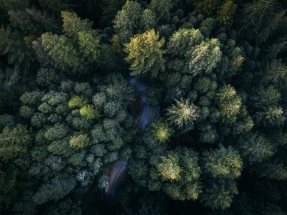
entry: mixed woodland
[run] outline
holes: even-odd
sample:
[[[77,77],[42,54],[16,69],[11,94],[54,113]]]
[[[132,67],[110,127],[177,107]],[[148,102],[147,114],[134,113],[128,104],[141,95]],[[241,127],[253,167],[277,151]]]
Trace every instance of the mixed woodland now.
[[[117,161],[124,161],[129,171],[117,189],[115,215],[189,215],[287,215],[287,209],[287,18],[287,1],[282,0],[45,0],[0,0],[0,215],[38,215],[95,215],[106,214],[104,192],[112,165]],[[160,110],[159,115],[142,130],[138,125],[141,109],[141,102],[130,83],[130,78],[138,78],[148,86],[147,102]]]

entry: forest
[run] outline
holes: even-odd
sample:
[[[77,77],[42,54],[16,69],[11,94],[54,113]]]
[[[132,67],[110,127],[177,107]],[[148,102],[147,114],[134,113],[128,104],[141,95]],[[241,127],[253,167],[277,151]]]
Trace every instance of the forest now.
[[[287,215],[287,20],[287,0],[0,0],[0,215],[190,215]]]

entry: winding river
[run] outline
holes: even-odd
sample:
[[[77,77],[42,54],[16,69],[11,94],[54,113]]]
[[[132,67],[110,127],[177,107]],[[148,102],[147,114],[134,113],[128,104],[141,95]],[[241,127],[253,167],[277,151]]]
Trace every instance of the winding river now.
[[[147,92],[149,88],[149,86],[143,82],[143,81],[138,78],[134,77],[129,79],[129,85],[132,86],[135,92],[139,97],[141,101],[142,105],[142,113],[141,113],[138,125],[141,130],[144,131],[144,130],[149,123],[159,116],[160,107],[155,107],[147,103]],[[113,164],[111,172],[109,176],[107,186],[104,188],[105,192],[105,199],[108,206],[108,214],[113,214],[114,212],[115,195],[118,187],[123,178],[127,173],[127,171],[126,162],[122,161],[117,161]]]

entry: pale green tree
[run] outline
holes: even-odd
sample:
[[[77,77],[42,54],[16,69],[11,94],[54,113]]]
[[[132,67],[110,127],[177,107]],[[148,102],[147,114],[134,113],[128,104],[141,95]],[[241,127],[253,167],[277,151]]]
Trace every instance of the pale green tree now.
[[[152,134],[153,134],[154,139],[161,143],[166,142],[168,141],[171,136],[174,132],[174,130],[173,129],[169,127],[167,122],[162,120],[156,120],[158,121],[154,122],[150,125]]]
[[[287,73],[287,67],[285,63],[282,63],[282,59],[275,59],[270,62],[267,62],[265,69],[265,73],[263,77],[263,83],[271,83],[275,85],[276,86],[285,86],[285,80]]]
[[[94,30],[91,29],[93,23],[88,20],[87,19],[83,20],[78,17],[76,13],[71,12],[67,11],[63,11],[62,10],[61,15],[63,22],[63,31],[65,34],[67,36],[73,39],[73,41],[76,41],[78,38],[78,33],[81,32],[88,32],[92,33]]]
[[[168,107],[167,112],[166,114],[168,118],[168,119],[171,123],[176,125],[179,128],[183,127],[185,125],[193,124],[194,121],[198,118],[197,107],[193,104],[189,102],[189,99],[185,100],[183,99],[179,99],[181,100],[175,100],[176,104],[176,105],[173,104],[169,109]]]
[[[147,31],[146,30],[154,28],[154,27],[156,23],[156,15],[153,11],[149,9],[145,9],[142,14],[140,22],[140,25],[143,30],[143,31]]]
[[[150,169],[150,178],[148,182],[148,188],[151,190],[159,190],[161,187],[165,193],[173,199],[178,200],[196,200],[201,192],[202,187],[199,181],[199,179],[201,172],[200,168],[198,165],[198,154],[191,149],[183,148],[178,148],[174,151],[168,151],[156,161],[154,169],[154,167]]]
[[[240,97],[236,94],[236,90],[230,85],[225,85],[219,89],[215,97],[217,105],[219,106],[219,110],[222,122],[226,124],[230,124],[235,122],[236,120],[236,115],[239,113],[240,109],[242,103]]]
[[[234,149],[234,148],[230,146],[227,148],[223,147],[220,143],[219,149],[203,152],[204,158],[204,167],[206,172],[210,173],[213,177],[232,179],[238,178],[241,174],[242,169],[243,167],[243,163],[241,158],[239,152]]]
[[[100,112],[93,106],[95,105],[84,105],[80,110],[80,115],[86,118],[87,119],[99,119],[101,116]]]
[[[58,64],[60,68],[65,69],[68,67],[71,67],[76,71],[79,64],[79,58],[76,50],[72,42],[66,37],[62,35],[60,36],[59,36],[49,32],[42,34],[41,38],[44,49],[53,60]]]
[[[80,31],[82,32],[78,32],[78,44],[80,53],[85,61],[89,63],[95,62],[99,57],[100,55],[100,43],[99,38],[97,35],[84,31]]]
[[[24,125],[18,124],[16,125],[18,126],[12,128],[6,127],[3,130],[0,134],[0,158],[5,162],[6,162],[12,158],[15,158],[20,155],[27,152],[29,146],[31,146],[32,142],[31,134],[30,133]]]
[[[204,38],[200,31],[197,29],[193,29],[195,28],[189,29],[182,28],[177,31],[173,33],[169,40],[167,44],[167,49],[168,53],[174,56],[184,57],[187,52],[191,49],[198,45],[202,42]]]
[[[252,106],[253,105],[258,108],[266,107],[278,104],[278,103],[281,99],[281,94],[279,90],[277,89],[272,85],[271,85],[267,87],[260,86],[260,87],[255,89],[254,92],[254,96],[253,94],[250,98],[252,102]]]
[[[262,111],[260,111],[256,112],[254,116],[257,123],[263,124],[263,125],[267,127],[280,126],[284,123],[286,119],[285,114],[281,106],[276,106],[272,105],[274,106],[264,107]]]
[[[269,158],[274,155],[275,151],[275,147],[271,144],[271,142],[258,132],[252,132],[242,135],[240,135],[238,142],[238,148],[243,158],[247,160],[251,163],[257,162],[261,162],[264,160]]]
[[[88,102],[86,98],[82,96],[75,96],[71,98],[68,102],[68,106],[70,109],[77,108],[75,107],[80,108],[81,108],[85,106]]]
[[[70,147],[77,148],[81,148],[89,146],[91,142],[90,143],[90,139],[87,134],[75,133],[74,132],[73,136],[70,137],[70,139],[69,143]]]
[[[165,60],[162,55],[167,51],[161,49],[165,42],[164,38],[159,39],[159,33],[156,33],[154,29],[150,29],[152,30],[148,30],[142,34],[138,34],[133,37],[129,43],[125,44],[124,51],[129,55],[124,59],[130,64],[131,64],[130,68],[131,72],[130,74],[134,76],[137,75],[145,74],[149,73],[152,78],[156,78],[159,72],[164,71],[165,67],[164,62],[165,64]]]
[[[139,24],[142,12],[142,8],[138,2],[134,1],[127,0],[123,7],[122,6],[122,10],[118,11],[114,21],[114,28],[120,37],[121,41],[123,44],[129,42],[129,39],[133,36],[134,32],[134,30]]]
[[[205,41],[204,41],[186,53],[186,57],[188,69],[190,73],[194,76],[204,72],[206,74],[208,74],[212,72],[212,71],[220,60],[222,55],[222,53],[220,49],[220,44],[218,40],[213,38],[212,39]]]

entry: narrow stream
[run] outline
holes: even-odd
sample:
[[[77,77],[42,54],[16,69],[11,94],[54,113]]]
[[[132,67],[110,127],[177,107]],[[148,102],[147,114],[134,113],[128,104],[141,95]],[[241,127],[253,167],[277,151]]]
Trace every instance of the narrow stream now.
[[[142,105],[142,111],[138,124],[139,128],[143,131],[149,123],[151,123],[154,119],[158,117],[159,115],[160,108],[159,107],[155,107],[147,103],[147,92],[149,88],[150,87],[141,80],[137,78],[130,78],[129,83],[133,88],[136,94],[140,97]],[[108,183],[104,190],[105,190],[105,200],[107,204],[108,208],[107,214],[113,214],[115,210],[114,207],[116,192],[117,188],[122,180],[122,178],[126,175],[127,171],[126,162],[121,161],[117,161],[113,166],[110,174],[108,179]]]

